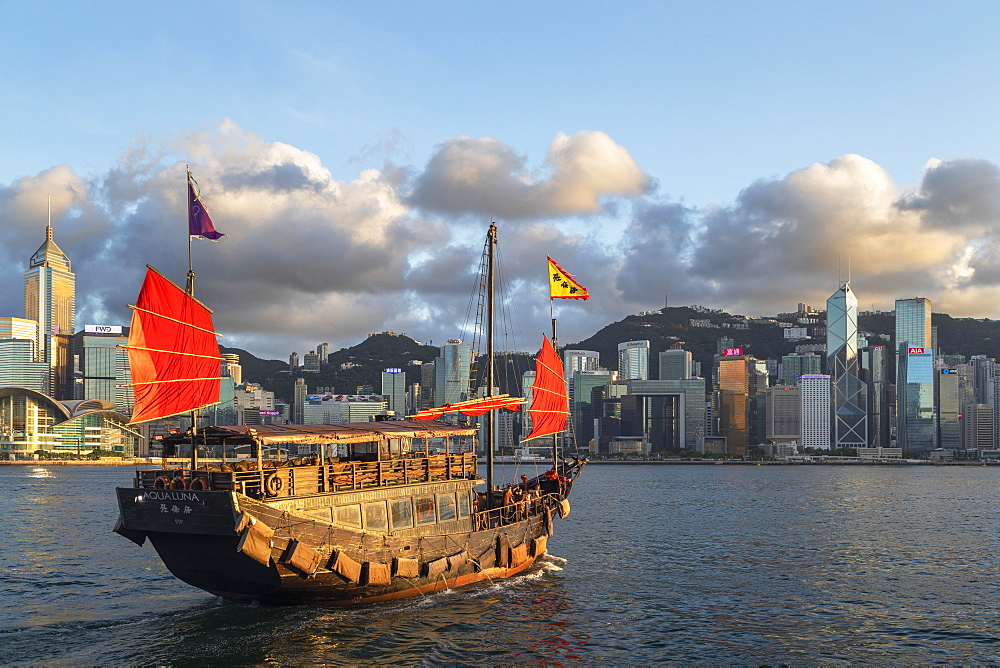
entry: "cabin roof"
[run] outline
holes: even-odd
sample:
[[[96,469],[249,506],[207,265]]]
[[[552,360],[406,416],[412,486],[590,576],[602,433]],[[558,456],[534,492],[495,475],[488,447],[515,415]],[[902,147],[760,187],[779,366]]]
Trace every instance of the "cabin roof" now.
[[[475,435],[479,429],[475,426],[469,427],[459,426],[437,421],[419,421],[402,420],[392,421],[334,424],[286,425],[259,425],[213,426],[199,431],[199,437],[209,441],[224,441],[230,444],[251,443],[254,439],[263,444],[285,444],[318,445],[322,444],[375,442],[401,438],[431,438]],[[178,435],[163,439],[186,443],[190,442],[190,434]]]

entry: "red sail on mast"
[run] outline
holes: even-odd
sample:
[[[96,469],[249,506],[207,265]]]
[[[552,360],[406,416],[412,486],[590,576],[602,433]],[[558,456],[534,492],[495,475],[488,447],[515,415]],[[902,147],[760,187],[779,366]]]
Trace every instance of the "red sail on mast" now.
[[[145,422],[193,410],[219,402],[220,378],[220,354],[210,310],[147,264],[147,273],[133,310],[128,345],[128,354],[135,400],[131,423]]]
[[[446,413],[451,412],[459,412],[465,415],[472,416],[481,415],[491,410],[503,408],[512,411],[517,411],[524,402],[523,398],[506,395],[498,395],[490,397],[466,401],[425,409],[408,417],[413,420],[436,420]]]
[[[536,373],[532,391],[532,402],[529,412],[533,427],[532,431],[524,440],[565,431],[567,418],[569,413],[567,387],[562,362],[548,338],[543,336],[543,345],[540,353],[536,360]]]

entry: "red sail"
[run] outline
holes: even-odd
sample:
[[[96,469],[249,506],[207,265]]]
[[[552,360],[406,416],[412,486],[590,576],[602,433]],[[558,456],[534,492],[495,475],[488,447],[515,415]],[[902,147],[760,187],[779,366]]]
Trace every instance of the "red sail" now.
[[[565,431],[568,414],[568,392],[562,362],[548,338],[544,336],[543,345],[540,353],[536,360],[536,373],[532,391],[532,402],[529,412],[533,427],[532,431],[524,440]]]
[[[465,415],[472,416],[481,415],[491,410],[503,408],[514,412],[524,403],[524,399],[507,395],[495,396],[461,402],[425,409],[408,417],[413,420],[436,420],[446,413],[451,412],[459,412]]]
[[[220,378],[220,354],[210,310],[147,264],[148,270],[133,311],[128,346],[128,351],[135,401],[131,423],[145,422],[193,410],[219,402]]]

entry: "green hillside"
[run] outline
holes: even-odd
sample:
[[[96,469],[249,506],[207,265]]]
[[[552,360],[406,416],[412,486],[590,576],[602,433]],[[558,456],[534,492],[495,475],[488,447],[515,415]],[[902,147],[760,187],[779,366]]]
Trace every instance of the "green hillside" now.
[[[605,326],[587,339],[562,345],[567,348],[598,351],[603,367],[617,368],[617,347],[620,342],[649,339],[651,375],[656,376],[658,353],[680,342],[702,365],[703,373],[708,374],[720,337],[732,338],[733,345],[760,359],[776,359],[795,351],[796,346],[826,343],[822,327],[826,314],[818,314],[820,334],[814,338],[795,342],[785,341],[782,327],[765,319],[748,319],[722,312],[705,312],[686,307],[673,307],[641,315],[633,315]],[[244,380],[260,383],[280,400],[290,401],[296,377],[304,377],[311,391],[318,387],[332,387],[337,393],[354,393],[358,386],[369,385],[378,393],[381,386],[381,372],[386,368],[397,367],[405,370],[407,385],[419,381],[420,366],[409,365],[411,361],[432,362],[439,353],[438,347],[422,345],[406,336],[383,332],[374,334],[357,345],[334,352],[319,373],[289,373],[287,362],[259,359],[244,350],[224,348],[223,352],[240,354]],[[932,324],[937,327],[939,345],[943,353],[968,356],[980,354],[1000,359],[1000,321],[952,317],[946,314],[932,314]],[[497,379],[502,393],[518,394],[522,372],[532,368],[531,358],[537,351],[526,353],[509,353],[498,358]],[[873,341],[891,345],[895,324],[893,314],[860,315],[858,328]],[[692,326],[691,320],[709,321],[712,327]],[[481,358],[476,365],[479,370],[485,367]],[[351,368],[340,368],[345,364],[358,365]],[[809,325],[810,334],[818,325]],[[876,335],[888,335],[887,341]]]

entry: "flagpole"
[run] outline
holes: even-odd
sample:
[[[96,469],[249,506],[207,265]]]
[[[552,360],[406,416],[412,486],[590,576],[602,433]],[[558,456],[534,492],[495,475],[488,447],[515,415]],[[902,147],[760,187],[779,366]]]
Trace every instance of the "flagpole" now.
[[[195,297],[195,273],[193,267],[192,237],[190,226],[191,206],[190,197],[192,176],[188,165],[186,164],[187,183],[185,189],[185,196],[188,201],[189,223],[189,228],[187,237],[188,243],[188,249],[189,267],[187,275],[186,291],[189,296]],[[192,436],[191,440],[192,446],[191,464],[192,476],[198,465],[197,450],[197,409],[191,410],[192,432]]]

